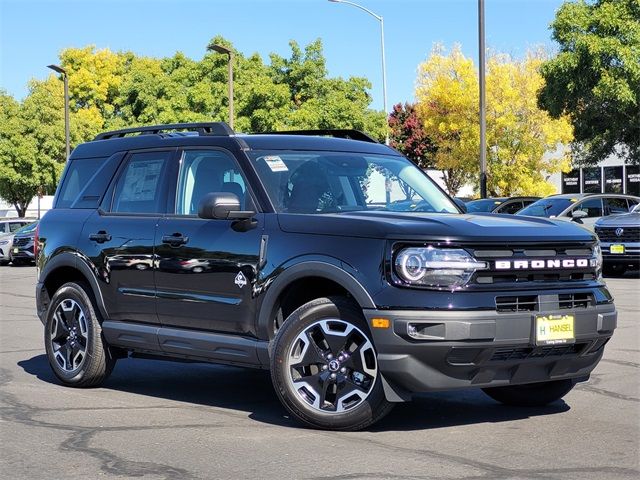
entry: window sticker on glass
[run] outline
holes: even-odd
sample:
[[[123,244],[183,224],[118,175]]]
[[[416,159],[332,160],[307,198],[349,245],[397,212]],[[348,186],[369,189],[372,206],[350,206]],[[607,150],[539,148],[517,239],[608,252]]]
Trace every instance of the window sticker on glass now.
[[[273,172],[285,172],[289,170],[283,160],[278,156],[264,156],[263,158],[267,165],[271,170]]]

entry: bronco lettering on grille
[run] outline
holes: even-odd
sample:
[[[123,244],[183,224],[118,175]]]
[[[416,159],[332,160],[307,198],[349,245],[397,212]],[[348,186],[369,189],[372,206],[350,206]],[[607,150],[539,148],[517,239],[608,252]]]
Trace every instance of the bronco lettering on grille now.
[[[495,270],[511,270],[534,269],[563,269],[584,268],[595,267],[596,263],[595,259],[588,259],[582,258],[576,259],[571,258],[567,259],[530,260],[518,260],[514,261],[506,260],[495,261]]]

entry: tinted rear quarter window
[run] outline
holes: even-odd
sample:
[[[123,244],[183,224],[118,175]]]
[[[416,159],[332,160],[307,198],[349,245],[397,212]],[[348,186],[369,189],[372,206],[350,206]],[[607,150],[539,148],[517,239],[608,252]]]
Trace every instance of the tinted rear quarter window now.
[[[70,208],[86,185],[96,172],[100,164],[106,159],[102,158],[90,158],[86,159],[75,159],[70,161],[65,174],[63,178],[63,182],[57,195],[55,208]]]

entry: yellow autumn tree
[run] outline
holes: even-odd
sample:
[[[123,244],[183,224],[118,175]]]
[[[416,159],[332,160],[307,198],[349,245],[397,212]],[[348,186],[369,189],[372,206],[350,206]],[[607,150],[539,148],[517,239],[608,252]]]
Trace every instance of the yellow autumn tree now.
[[[538,70],[545,56],[540,52],[532,52],[520,61],[503,54],[490,55],[487,64],[486,82],[487,157],[488,193],[493,196],[532,195],[545,196],[556,191],[547,180],[551,174],[561,171],[568,171],[570,166],[569,149],[562,147],[573,140],[572,128],[567,118],[553,119],[537,106],[537,93],[545,84]],[[477,184],[479,173],[479,119],[477,71],[472,60],[464,56],[457,45],[448,53],[440,46],[436,46],[425,63],[420,65],[416,91],[417,109],[424,126],[426,135],[436,144],[435,165],[445,173],[445,183],[450,193],[455,194],[465,181],[472,180]]]

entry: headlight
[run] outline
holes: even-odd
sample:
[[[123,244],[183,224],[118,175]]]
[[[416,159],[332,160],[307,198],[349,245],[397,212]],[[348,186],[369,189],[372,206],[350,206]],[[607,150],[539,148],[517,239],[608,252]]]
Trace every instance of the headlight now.
[[[595,262],[596,273],[596,277],[599,281],[602,279],[603,259],[601,246],[599,240],[594,247],[591,262],[593,265]]]
[[[426,247],[426,248],[411,247],[401,250],[397,255],[395,261],[395,272],[401,280],[412,285],[439,288],[457,289],[466,285],[475,271],[488,268],[487,263],[475,260],[469,253],[462,249]]]
[[[9,243],[9,241],[7,240],[0,240],[0,245],[5,245]]]

